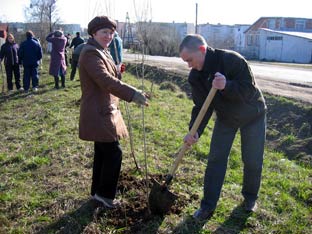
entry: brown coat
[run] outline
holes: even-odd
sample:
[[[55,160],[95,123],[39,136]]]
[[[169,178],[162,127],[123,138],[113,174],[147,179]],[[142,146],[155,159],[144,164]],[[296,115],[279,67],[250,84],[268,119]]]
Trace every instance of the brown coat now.
[[[124,83],[118,79],[118,73],[115,65],[110,55],[108,50],[103,49],[94,39],[89,39],[87,44],[84,46],[79,59],[79,68],[81,87],[82,93],[80,107],[79,137],[84,140],[102,142],[111,142],[119,140],[120,138],[128,136],[128,132],[120,111],[118,107],[119,103],[119,98],[124,100],[130,102],[135,92],[135,88]]]

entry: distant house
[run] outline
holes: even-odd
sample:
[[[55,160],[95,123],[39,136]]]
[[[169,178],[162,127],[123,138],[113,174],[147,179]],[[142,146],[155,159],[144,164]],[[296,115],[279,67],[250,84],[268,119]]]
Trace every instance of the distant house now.
[[[312,33],[296,32],[279,31],[275,31],[268,29],[260,29],[259,42],[259,60],[276,61],[297,63],[312,63]]]
[[[209,45],[215,48],[230,49],[234,50],[234,26],[232,25],[215,24],[211,24],[207,23],[208,24],[204,24],[198,25],[198,33],[202,35],[206,40]]]
[[[245,49],[245,36],[244,32],[250,27],[250,25],[242,24],[235,24],[234,27],[233,32],[234,36],[234,50],[238,52],[243,54]]]
[[[312,54],[311,47],[312,23],[312,19],[302,18],[278,17],[261,17],[245,31],[245,48],[244,55],[250,59],[261,59],[278,61],[289,62],[310,63]]]
[[[61,29],[65,34],[69,34],[68,33],[74,36],[75,36],[76,32],[80,32],[80,34],[82,37],[86,36],[83,31],[80,25],[81,24],[59,24],[54,28],[58,28]]]
[[[198,26],[198,31],[206,40],[209,45],[215,48],[228,49],[234,50],[241,53],[244,49],[245,45],[245,37],[244,33],[246,29],[250,27],[250,25],[238,24],[233,25],[211,24],[201,24],[199,25]]]

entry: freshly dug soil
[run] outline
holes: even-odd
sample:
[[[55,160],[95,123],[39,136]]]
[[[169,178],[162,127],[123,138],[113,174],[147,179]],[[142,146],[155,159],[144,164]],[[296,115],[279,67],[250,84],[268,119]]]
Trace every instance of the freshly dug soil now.
[[[151,191],[153,184],[152,180],[139,179],[136,177],[132,176],[127,172],[122,172],[118,184],[118,190],[121,195],[122,199],[122,204],[120,208],[110,210],[106,209],[96,202],[98,207],[96,214],[98,218],[105,217],[108,223],[107,224],[115,227],[116,230],[121,228],[125,229],[126,233],[135,233],[140,230],[144,229],[144,226],[147,226],[149,222],[152,222],[163,218],[161,215],[152,213],[149,208],[148,200],[148,196]],[[198,199],[198,195],[194,194],[190,194],[189,198],[178,194],[177,198],[167,213],[163,215],[167,215],[171,213],[180,214],[185,206],[196,199]],[[153,175],[153,180],[155,179],[158,181],[164,181],[165,176],[159,175]],[[146,187],[148,186],[148,193],[146,191]]]

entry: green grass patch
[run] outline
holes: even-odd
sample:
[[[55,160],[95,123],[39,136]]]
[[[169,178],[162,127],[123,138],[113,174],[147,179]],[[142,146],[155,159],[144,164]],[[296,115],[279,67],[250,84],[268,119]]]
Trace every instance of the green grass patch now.
[[[93,155],[93,143],[82,141],[78,138],[79,102],[81,93],[79,81],[69,81],[67,76],[66,89],[54,90],[53,78],[47,75],[48,61],[44,60],[38,93],[12,93],[0,96],[0,233],[129,233],[129,218],[131,214],[124,213],[119,216],[124,222],[124,226],[114,226],[109,213],[102,213],[98,210],[93,211],[88,205]],[[189,198],[190,202],[181,207],[181,213],[169,214],[162,218],[154,218],[147,222],[141,224],[138,233],[295,233],[312,233],[312,217],[312,169],[301,165],[288,159],[283,153],[279,153],[267,148],[265,154],[262,185],[259,200],[259,209],[255,214],[247,215],[239,205],[243,200],[241,192],[243,166],[241,160],[239,133],[237,136],[230,155],[227,172],[220,200],[215,215],[205,224],[201,225],[193,223],[191,216],[198,207],[202,196],[203,178],[214,120],[212,118],[198,144],[183,158],[171,188],[181,196]],[[129,108],[135,155],[143,171],[147,168],[149,174],[166,174],[174,162],[174,155],[182,144],[182,140],[188,129],[188,124],[193,103],[180,89],[165,88],[161,89],[161,85],[145,80],[143,84],[141,80],[129,74],[125,74],[122,80],[136,87],[142,87],[151,94],[150,106],[144,109],[144,130],[142,108],[130,102]],[[124,153],[122,170],[140,181],[144,176],[137,172],[130,151],[129,139],[121,141]],[[290,131],[284,141],[285,145],[295,143],[294,134]],[[126,123],[127,121],[125,105],[122,101],[120,106]],[[136,196],[136,191],[129,191],[128,197],[120,197],[131,200]],[[305,126],[303,131],[307,131]],[[144,149],[144,139],[146,144]]]

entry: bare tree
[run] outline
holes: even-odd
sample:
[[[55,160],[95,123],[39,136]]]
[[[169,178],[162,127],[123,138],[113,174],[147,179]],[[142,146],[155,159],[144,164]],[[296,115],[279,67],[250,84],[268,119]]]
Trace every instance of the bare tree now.
[[[25,16],[28,22],[37,23],[39,23],[45,26],[48,24],[49,26],[49,32],[53,31],[53,27],[60,22],[60,19],[58,15],[58,12],[56,4],[57,0],[31,0],[30,5],[30,6],[25,9]]]
[[[155,55],[170,56],[174,56],[178,55],[178,45],[180,40],[175,23],[160,23],[152,22],[152,6],[150,1],[142,0],[133,0],[135,12],[136,20],[136,28],[137,36],[140,42],[141,47],[145,48],[145,51],[142,51],[146,54]]]
[[[57,0],[31,0],[30,3],[29,7],[24,8],[24,13],[26,20],[26,24],[27,30],[29,29],[33,31],[37,37],[41,38],[45,38],[48,33],[53,31],[54,30],[56,25],[60,23],[60,18],[58,15],[57,4],[56,6]],[[44,39],[42,42],[43,47],[46,47],[46,43]]]
[[[115,5],[113,0],[98,0],[89,4],[88,5],[89,9],[88,10],[88,17],[91,18],[95,17],[97,15],[106,15],[112,18],[114,18],[115,14]]]
[[[137,36],[140,42],[141,47],[143,53],[146,54],[146,51],[150,42],[150,37],[148,36],[150,33],[152,22],[152,8],[150,0],[146,1],[147,0],[133,0],[133,3],[136,20],[136,26]]]

